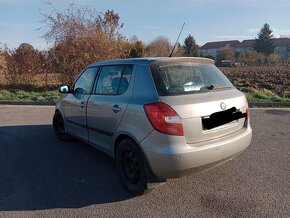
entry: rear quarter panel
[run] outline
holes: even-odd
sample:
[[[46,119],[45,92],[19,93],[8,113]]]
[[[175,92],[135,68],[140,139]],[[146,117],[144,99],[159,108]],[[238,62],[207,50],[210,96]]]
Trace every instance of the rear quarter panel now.
[[[121,134],[127,135],[134,139],[139,145],[142,140],[152,132],[153,128],[148,119],[145,113],[143,106],[146,104],[159,101],[156,89],[154,85],[152,76],[148,65],[136,65],[136,68],[134,78],[134,84],[132,97],[129,103],[122,119],[117,129],[115,136],[115,141]]]

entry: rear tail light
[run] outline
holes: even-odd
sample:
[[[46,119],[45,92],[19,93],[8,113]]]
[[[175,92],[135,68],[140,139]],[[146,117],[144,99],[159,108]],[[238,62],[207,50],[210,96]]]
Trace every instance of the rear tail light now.
[[[248,107],[246,110],[246,113],[247,117],[246,117],[249,121],[250,117],[250,111]]]
[[[250,117],[250,111],[248,107],[248,102],[246,96],[244,96],[244,101],[246,102],[243,102],[247,105],[246,112],[246,118],[248,121],[249,123]]]
[[[179,116],[169,105],[159,102],[155,103],[153,103],[145,105],[144,104],[144,109],[149,120],[154,129],[162,133],[172,135],[182,136],[184,135],[182,123],[182,119]]]

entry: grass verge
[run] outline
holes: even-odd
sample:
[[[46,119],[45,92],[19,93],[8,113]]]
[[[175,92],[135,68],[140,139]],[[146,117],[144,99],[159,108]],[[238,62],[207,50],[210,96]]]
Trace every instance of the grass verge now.
[[[60,96],[60,95],[57,90],[49,91],[33,91],[13,90],[10,91],[6,90],[0,90],[0,101],[27,101],[52,102],[56,102],[56,101]]]
[[[239,89],[246,95],[248,102],[253,103],[268,103],[272,102],[279,103],[290,103],[290,98],[288,97],[283,97],[276,94],[266,89],[261,90],[249,89]]]
[[[60,96],[59,92],[57,90],[43,91],[34,91],[12,90],[0,90],[0,101],[26,101],[47,102],[56,102],[56,101]],[[283,103],[290,103],[290,98],[288,97],[282,97],[270,91],[265,89],[261,90],[249,89],[239,89],[243,92],[244,92],[247,97],[249,103],[268,103],[272,102]]]

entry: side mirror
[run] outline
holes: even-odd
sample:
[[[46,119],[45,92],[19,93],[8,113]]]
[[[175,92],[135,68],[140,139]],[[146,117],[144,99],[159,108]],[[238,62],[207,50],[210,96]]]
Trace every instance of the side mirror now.
[[[64,94],[69,93],[70,88],[69,87],[68,85],[63,85],[65,86],[61,86],[59,89],[59,93]]]

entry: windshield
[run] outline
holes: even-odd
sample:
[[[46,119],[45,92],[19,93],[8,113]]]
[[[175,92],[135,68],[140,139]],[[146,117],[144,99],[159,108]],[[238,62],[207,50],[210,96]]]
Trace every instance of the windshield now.
[[[177,63],[179,64],[153,65],[151,66],[151,70],[158,93],[160,96],[179,95],[197,93],[213,90],[219,89],[232,88],[233,86],[231,83],[219,69],[213,65],[207,64],[189,64]]]

